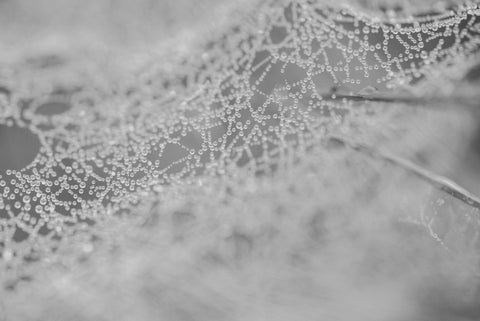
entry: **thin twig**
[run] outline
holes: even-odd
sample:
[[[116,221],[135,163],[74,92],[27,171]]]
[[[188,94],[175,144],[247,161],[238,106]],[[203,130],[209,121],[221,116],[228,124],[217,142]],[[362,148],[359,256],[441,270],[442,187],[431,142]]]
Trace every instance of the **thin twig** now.
[[[404,169],[429,183],[439,189],[476,209],[480,209],[480,198],[470,192],[453,181],[443,176],[434,173],[408,160],[386,152],[381,151],[373,147],[358,143],[351,142],[343,138],[336,136],[331,136],[329,139],[339,144],[344,145],[369,156],[377,159],[381,159]]]
[[[401,95],[386,95],[374,94],[370,95],[348,94],[337,94],[323,96],[322,99],[328,101],[348,100],[353,101],[375,102],[384,103],[402,103],[410,106],[419,107],[426,107],[439,109],[440,104],[444,108],[456,108],[459,106],[465,107],[472,110],[480,110],[480,96],[476,95],[462,95],[458,94],[447,97],[442,96],[430,97],[424,97]]]

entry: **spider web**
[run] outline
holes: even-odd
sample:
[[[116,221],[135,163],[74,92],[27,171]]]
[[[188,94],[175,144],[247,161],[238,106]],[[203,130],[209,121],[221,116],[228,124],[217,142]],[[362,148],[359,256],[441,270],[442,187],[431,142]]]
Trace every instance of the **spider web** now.
[[[467,102],[464,107],[452,108],[465,94],[458,89],[476,86],[463,78],[478,57],[480,8],[477,2],[459,6],[444,3],[437,13],[420,14],[415,5],[391,6],[377,2],[347,4],[317,1],[298,0],[255,3],[242,11],[233,5],[221,9],[236,14],[235,20],[218,22],[221,31],[188,31],[177,36],[193,44],[176,45],[175,39],[163,39],[136,54],[130,45],[117,46],[107,54],[93,50],[77,53],[45,54],[43,48],[37,57],[22,47],[16,60],[5,54],[0,72],[1,81],[0,128],[5,133],[18,132],[32,140],[30,164],[8,163],[0,177],[0,249],[7,288],[14,289],[19,280],[34,277],[38,263],[59,262],[74,266],[97,247],[108,248],[120,234],[140,236],[145,226],[156,226],[165,236],[158,244],[170,244],[167,238],[185,238],[192,247],[198,242],[203,256],[242,260],[260,240],[265,241],[269,224],[292,224],[303,235],[300,225],[306,220],[311,226],[309,242],[324,237],[315,222],[329,216],[351,217],[353,211],[374,213],[364,216],[383,222],[394,221],[410,230],[420,226],[445,248],[476,249],[479,222],[476,209],[460,203],[446,215],[441,196],[426,183],[413,183],[409,173],[331,140],[335,137],[390,150],[409,158],[430,147],[427,164],[433,171],[447,168],[456,161],[430,145],[432,135],[450,128],[453,132],[442,140],[460,154],[462,135],[454,132],[474,127]],[[193,219],[199,224],[190,235],[182,230]],[[292,240],[292,248],[301,253],[306,241]],[[436,206],[419,209],[431,193]],[[346,230],[358,228],[358,218],[347,224]],[[281,219],[285,213],[302,213],[292,219]],[[199,242],[193,235],[214,235]],[[265,245],[261,251],[282,255]],[[419,106],[432,99],[434,106]],[[393,201],[389,193],[403,195]],[[463,241],[456,236],[469,234]],[[226,248],[213,246],[217,241]],[[425,131],[418,137],[418,127]]]

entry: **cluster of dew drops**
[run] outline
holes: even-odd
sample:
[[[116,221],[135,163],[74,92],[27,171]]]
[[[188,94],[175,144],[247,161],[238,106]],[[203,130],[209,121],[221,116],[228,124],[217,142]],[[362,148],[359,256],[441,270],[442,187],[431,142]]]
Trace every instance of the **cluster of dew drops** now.
[[[366,103],[353,103],[337,97],[338,93],[354,94],[366,89],[375,92],[386,92],[398,86],[413,86],[441,65],[473,54],[480,45],[479,4],[470,4],[440,13],[432,13],[416,17],[380,18],[360,15],[352,10],[326,5],[319,1],[292,0],[262,4],[255,15],[237,23],[184,59],[178,59],[178,68],[168,73],[158,61],[155,67],[138,70],[131,81],[95,87],[95,81],[72,87],[57,84],[28,92],[4,87],[0,109],[0,125],[4,129],[28,130],[36,138],[39,149],[31,163],[22,168],[4,169],[0,176],[0,253],[3,266],[15,266],[53,249],[62,236],[88,227],[107,214],[134,207],[139,192],[153,192],[163,187],[242,170],[244,175],[274,173],[278,164],[323,139],[333,130],[358,119],[369,110]],[[49,69],[62,62],[52,58],[39,67]],[[15,84],[20,87],[29,74],[19,72]]]

